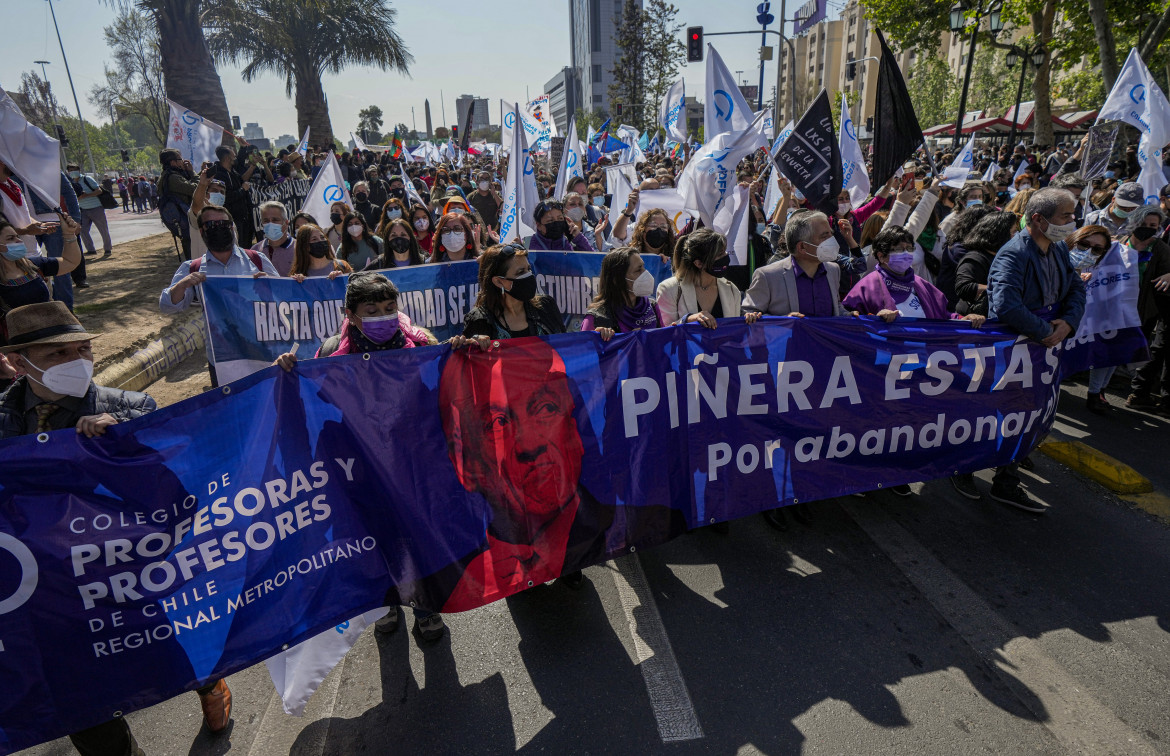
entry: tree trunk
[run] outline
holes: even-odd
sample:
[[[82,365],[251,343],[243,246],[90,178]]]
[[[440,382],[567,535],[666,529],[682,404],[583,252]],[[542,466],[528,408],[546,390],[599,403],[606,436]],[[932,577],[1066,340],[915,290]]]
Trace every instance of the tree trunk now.
[[[1032,14],[1033,33],[1039,44],[1048,51],[1041,65],[1037,68],[1033,84],[1034,104],[1034,143],[1047,146],[1055,144],[1055,139],[1052,121],[1051,92],[1051,45],[1056,7],[1056,0],[1046,0],[1041,12]]]
[[[231,126],[225,95],[200,23],[200,0],[162,0],[153,11],[159,30],[161,61],[167,97],[209,120],[227,128]]]
[[[1149,66],[1150,60],[1170,31],[1170,4],[1168,4],[1159,18],[1147,28],[1146,32],[1143,33],[1139,43],[1139,53]]]
[[[319,72],[314,68],[305,65],[294,67],[295,99],[298,121],[298,132],[303,134],[306,127],[310,127],[312,139],[314,143],[326,148],[333,143],[334,138],[328,107],[323,90]]]
[[[1095,36],[1100,52],[1100,65],[1106,94],[1111,90],[1119,74],[1120,64],[1117,58],[1116,46],[1113,31],[1113,23],[1110,19],[1105,0],[1088,0],[1089,15],[1094,28]]]

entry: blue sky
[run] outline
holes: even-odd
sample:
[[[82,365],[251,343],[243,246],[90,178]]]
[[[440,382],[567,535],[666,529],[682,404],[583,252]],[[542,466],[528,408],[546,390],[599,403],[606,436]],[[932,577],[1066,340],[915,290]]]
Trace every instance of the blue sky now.
[[[402,122],[410,126],[413,105],[419,129],[424,128],[423,101],[429,97],[435,126],[441,125],[440,90],[445,103],[448,124],[454,122],[455,98],[464,93],[488,98],[495,108],[498,98],[514,101],[541,93],[544,83],[570,62],[567,0],[533,1],[510,0],[452,1],[440,5],[418,2],[396,2],[399,33],[416,59],[409,77],[360,67],[323,79],[335,133],[342,137],[356,127],[358,110],[373,103],[383,108],[387,124]],[[18,89],[21,71],[40,70],[33,60],[49,60],[48,75],[59,102],[73,108],[66,75],[46,0],[4,0],[7,19],[20,21],[21,33],[5,35],[5,53],[0,62],[0,87]],[[101,30],[114,18],[114,11],[100,0],[53,0],[83,115],[88,119],[108,120],[88,103],[87,94],[102,78],[102,62],[110,59]],[[219,70],[231,113],[245,122],[258,122],[270,138],[296,132],[295,106],[284,94],[282,78],[268,74],[248,85],[241,80],[238,69],[225,67]],[[707,31],[731,31],[758,28],[755,21],[757,0],[674,0],[683,25],[703,25]],[[712,37],[730,71],[742,71],[747,84],[758,83],[758,36]],[[682,70],[688,94],[702,96],[705,68],[700,64],[686,64]],[[769,61],[765,73],[765,99],[769,98],[776,75],[775,61]],[[790,17],[800,0],[792,0],[787,11]],[[833,17],[841,4],[830,2]],[[779,3],[773,3],[773,14],[778,14]]]

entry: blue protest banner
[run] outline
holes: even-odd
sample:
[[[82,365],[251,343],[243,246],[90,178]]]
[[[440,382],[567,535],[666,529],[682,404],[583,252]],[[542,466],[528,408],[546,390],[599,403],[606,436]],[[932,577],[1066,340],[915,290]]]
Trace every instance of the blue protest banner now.
[[[273,367],[89,438],[69,430],[0,441],[0,687],[0,753],[17,750],[156,702],[251,665],[387,601],[445,611],[468,610],[620,554],[661,544],[693,527],[771,508],[1005,464],[1026,454],[1051,427],[1058,395],[1059,351],[1017,341],[1016,334],[957,321],[886,323],[868,318],[767,318],[755,325],[724,319],[715,330],[692,325],[620,334],[607,343],[591,332],[504,341],[491,351],[418,348],[303,361],[292,374]]]
[[[211,277],[202,285],[210,359],[215,364],[220,383],[228,383],[272,364],[273,360],[296,345],[299,359],[312,358],[322,343],[337,332],[343,320],[344,292],[348,278],[306,278],[302,284],[288,278]],[[416,325],[427,329],[441,341],[462,333],[464,315],[474,306],[478,292],[478,261],[469,261],[403,267],[382,271],[400,290],[399,308]],[[565,317],[567,330],[576,330],[596,294],[603,253],[538,252],[528,253],[541,291],[557,300]],[[646,255],[643,262],[657,284],[672,274],[669,265],[654,255]]]

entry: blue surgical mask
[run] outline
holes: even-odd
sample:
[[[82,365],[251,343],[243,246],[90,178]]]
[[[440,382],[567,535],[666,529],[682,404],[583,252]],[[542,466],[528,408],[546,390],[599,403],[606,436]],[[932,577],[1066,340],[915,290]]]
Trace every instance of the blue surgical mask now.
[[[979,199],[967,200],[966,206],[969,207],[979,206],[983,204],[983,201]]]
[[[27,257],[29,251],[23,242],[9,243],[3,253],[3,257],[11,261],[19,260]]]
[[[222,206],[227,196],[223,193],[211,192],[208,196],[208,200],[212,205]]]
[[[597,195],[592,200],[593,205],[598,206],[604,206],[604,195]]]
[[[766,229],[766,224],[762,223],[757,223],[755,227],[755,231],[757,235],[761,235],[761,236],[765,233]]]
[[[283,238],[284,232],[282,224],[278,223],[267,223],[263,225],[263,231],[266,238],[270,241],[276,242]]]
[[[402,217],[402,210],[398,208],[393,208],[387,211],[387,217],[391,219],[398,219]]]
[[[1115,171],[1109,170],[1105,172],[1104,177],[1108,179],[1111,179],[1115,177]]]

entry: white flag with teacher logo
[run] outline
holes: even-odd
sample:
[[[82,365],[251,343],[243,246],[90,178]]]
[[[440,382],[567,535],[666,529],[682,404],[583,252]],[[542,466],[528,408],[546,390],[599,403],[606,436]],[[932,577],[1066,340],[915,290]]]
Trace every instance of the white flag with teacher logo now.
[[[863,152],[857,139],[855,129],[844,93],[842,93],[841,118],[842,127],[839,141],[843,168],[843,187],[848,191],[850,200],[854,207],[860,207],[868,196],[871,187]]]
[[[188,160],[197,172],[204,162],[218,162],[214,151],[221,144],[224,128],[183,107],[168,99],[170,114],[167,148],[179,150],[184,160]]]
[[[329,152],[321,169],[309,190],[301,210],[311,215],[323,229],[329,225],[330,208],[333,203],[340,201],[352,208],[353,204],[334,152]]]
[[[752,120],[753,114],[730,72],[713,46],[708,43],[706,73],[706,100],[704,114],[705,139],[709,144],[717,135],[728,132],[737,133],[747,129]]]
[[[1154,80],[1135,47],[1130,53],[1104,105],[1100,110],[1096,123],[1112,120],[1121,120],[1138,129],[1142,135],[1139,141],[1137,158],[1141,169],[1138,180],[1144,191],[1146,204],[1158,204],[1158,190],[1168,182],[1162,167],[1163,148],[1170,142],[1170,105],[1165,94]]]
[[[670,88],[660,104],[660,123],[667,133],[667,139],[682,142],[686,142],[685,93],[684,79],[679,79]]]

